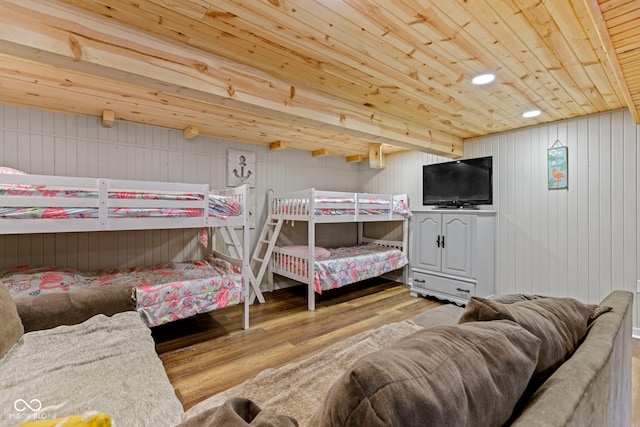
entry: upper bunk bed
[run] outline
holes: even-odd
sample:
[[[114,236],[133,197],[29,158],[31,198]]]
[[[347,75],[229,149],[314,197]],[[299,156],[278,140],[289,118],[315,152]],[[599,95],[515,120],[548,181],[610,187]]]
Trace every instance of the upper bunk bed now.
[[[312,188],[304,190],[279,194],[270,194],[269,199],[269,214],[271,218],[295,221],[306,221],[316,223],[372,222],[379,221],[403,221],[409,212],[406,194],[399,195],[322,191]]]
[[[252,258],[252,281],[260,283],[266,273],[269,290],[273,290],[273,273],[304,283],[308,285],[308,310],[315,310],[315,294],[401,269],[408,263],[408,223],[407,219],[411,214],[408,206],[406,194],[400,195],[320,191],[311,188],[305,190],[280,194],[270,194],[268,204],[269,214]],[[357,243],[353,246],[323,248],[316,246],[316,224],[357,223],[358,229]],[[396,221],[401,229],[401,238],[387,239],[367,237],[364,232],[364,223],[383,222]],[[304,221],[308,223],[306,243],[298,244],[280,234],[284,222]]]
[[[83,272],[52,266],[16,266],[2,272],[0,283],[7,287],[25,316],[36,318],[43,312],[49,312],[54,325],[71,305],[82,312],[69,322],[98,313],[110,314],[130,308],[137,310],[150,327],[243,302],[243,328],[249,327],[249,299],[250,291],[248,269],[249,231],[246,205],[248,189],[245,185],[231,189],[211,190],[207,184],[178,183],[36,175],[31,175],[5,167],[0,172],[0,235],[42,233],[53,233],[198,228],[200,241],[206,246],[211,242],[212,252],[206,259],[101,272]],[[223,240],[226,253],[212,250],[218,240]],[[224,231],[219,239],[214,235],[217,230]]]
[[[243,208],[246,196],[246,186],[220,190],[210,190],[208,184],[179,183],[38,175],[29,175],[22,173],[2,173],[10,168],[0,168],[0,234],[17,234],[159,229],[166,228],[194,228],[227,226],[244,228],[246,220]]]

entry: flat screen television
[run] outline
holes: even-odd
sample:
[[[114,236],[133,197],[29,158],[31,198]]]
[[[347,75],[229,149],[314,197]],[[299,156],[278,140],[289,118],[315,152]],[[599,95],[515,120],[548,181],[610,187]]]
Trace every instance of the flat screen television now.
[[[423,205],[437,205],[441,207],[450,207],[454,208],[465,207],[472,207],[482,204],[492,204],[492,156],[479,158],[467,159],[443,163],[426,165],[423,166]]]

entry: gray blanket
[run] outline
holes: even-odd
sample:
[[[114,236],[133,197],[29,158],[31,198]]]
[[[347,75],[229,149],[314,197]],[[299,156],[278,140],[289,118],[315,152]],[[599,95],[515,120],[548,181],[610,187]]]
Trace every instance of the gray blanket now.
[[[26,333],[0,361],[0,425],[14,425],[26,420],[53,418],[92,411],[104,412],[110,415],[115,426],[174,426],[180,422],[183,411],[160,361],[155,352],[155,346],[149,330],[142,321],[137,312],[125,312],[109,317],[98,315],[80,324]]]

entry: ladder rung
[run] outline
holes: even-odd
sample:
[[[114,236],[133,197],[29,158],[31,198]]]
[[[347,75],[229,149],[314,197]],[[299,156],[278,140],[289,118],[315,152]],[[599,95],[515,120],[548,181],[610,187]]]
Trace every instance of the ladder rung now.
[[[262,262],[264,261],[264,259],[256,257],[255,257],[251,260],[255,261]]]
[[[259,243],[268,243],[271,241],[264,239],[259,241],[261,242]]]

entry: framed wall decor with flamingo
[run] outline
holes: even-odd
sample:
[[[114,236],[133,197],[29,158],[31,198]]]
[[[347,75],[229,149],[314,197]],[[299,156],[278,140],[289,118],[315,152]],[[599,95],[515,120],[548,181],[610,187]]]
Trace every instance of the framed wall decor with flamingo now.
[[[568,147],[562,145],[560,141],[556,141],[547,151],[548,169],[548,189],[568,189]]]

